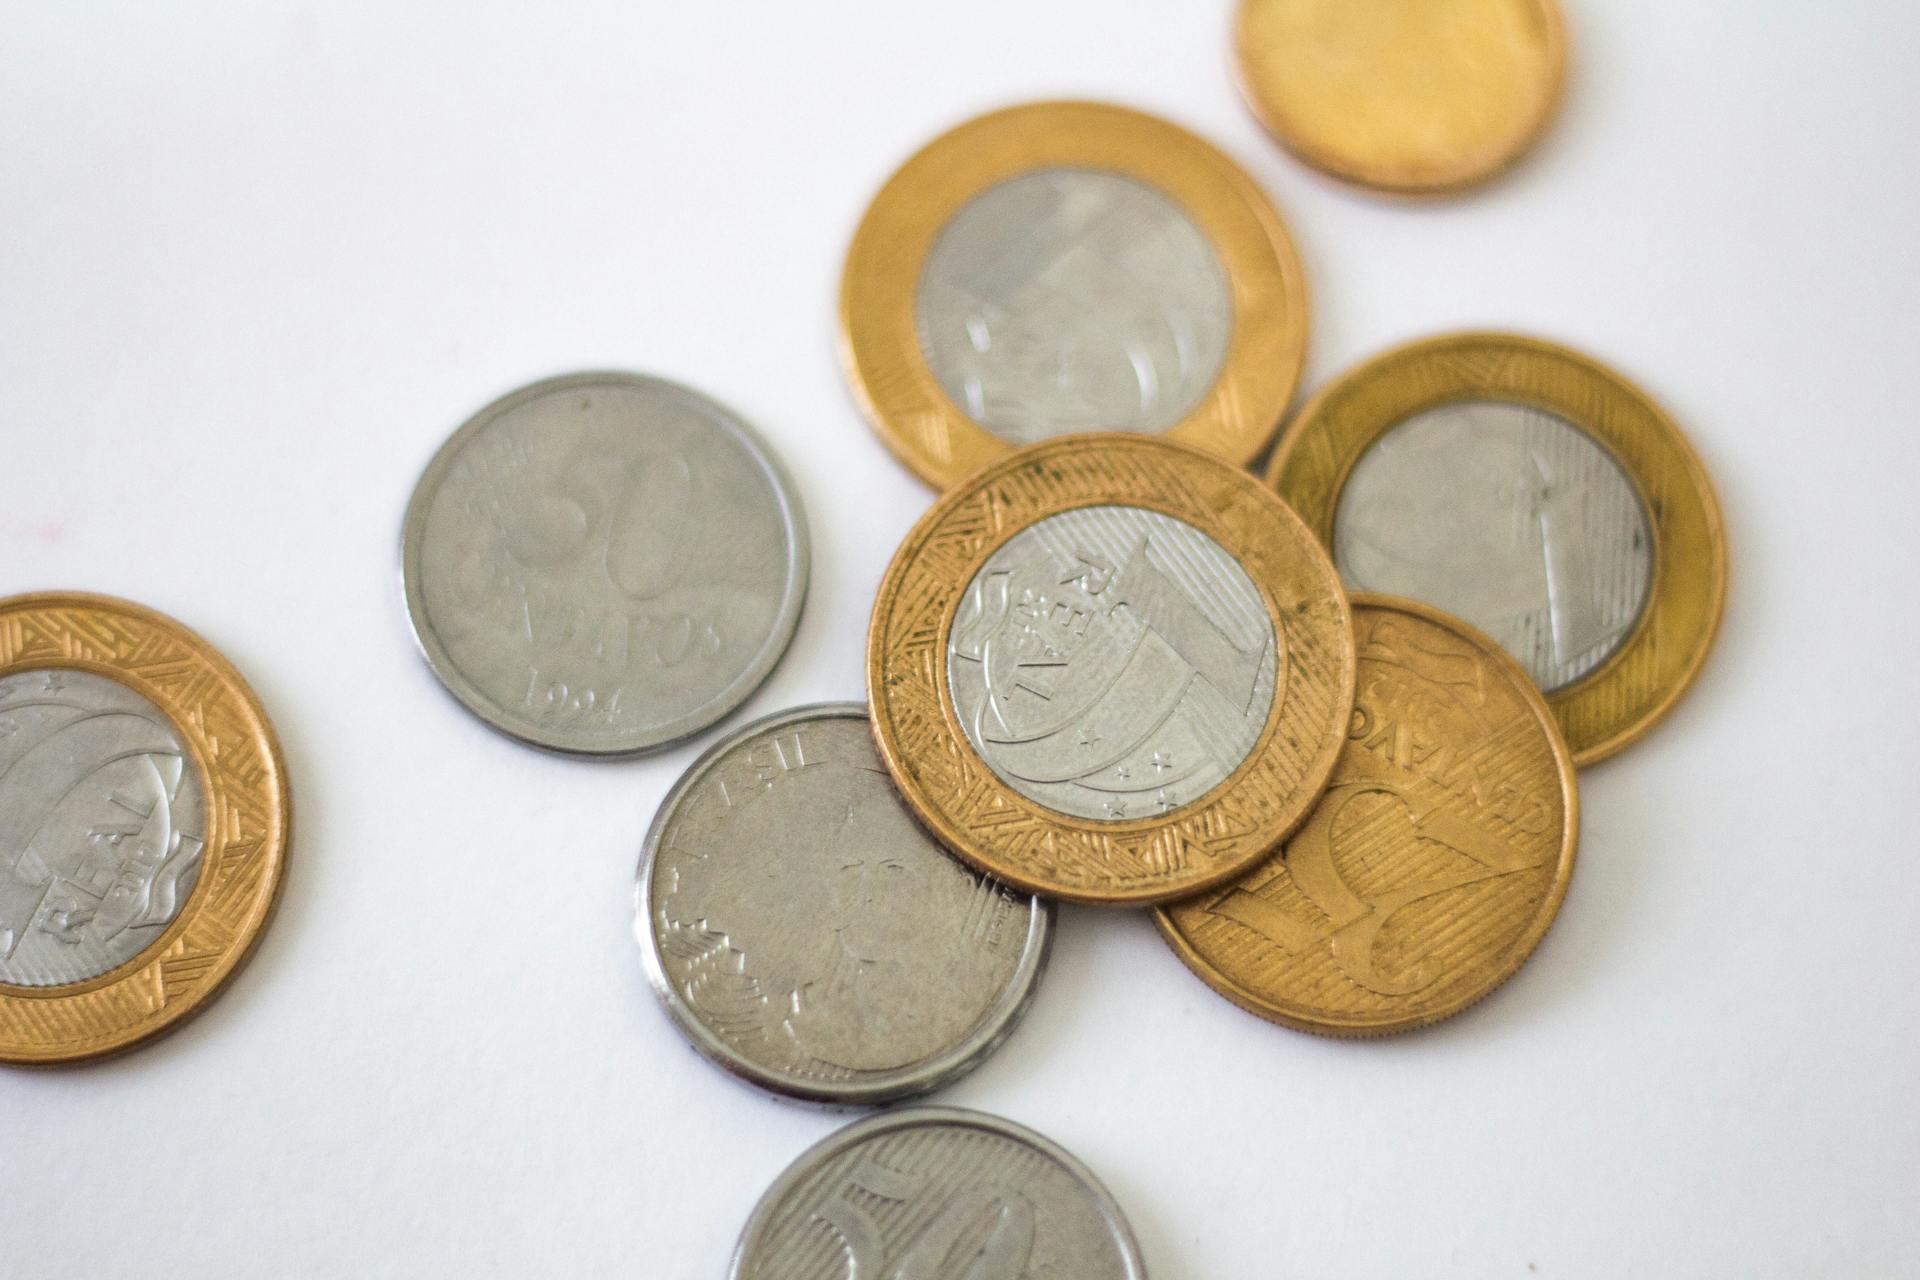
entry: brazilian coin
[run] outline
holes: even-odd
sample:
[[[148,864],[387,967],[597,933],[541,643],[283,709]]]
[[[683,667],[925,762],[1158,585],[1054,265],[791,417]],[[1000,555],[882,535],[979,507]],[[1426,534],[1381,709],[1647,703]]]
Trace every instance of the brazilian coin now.
[[[1232,886],[1157,911],[1159,928],[1184,962],[1219,993],[1262,1017],[1303,1030],[1342,1036],[1376,1035],[1424,1026],[1453,1015],[1485,996],[1518,969],[1544,936],[1565,895],[1576,855],[1577,801],[1572,761],[1550,711],[1525,672],[1492,641],[1429,606],[1362,594],[1353,599],[1359,646],[1359,690],[1345,748],[1313,815],[1279,851]]]
[[[284,766],[272,728],[249,687],[211,646],[179,624],[132,602],[77,593],[45,593],[0,600],[0,1063],[43,1064],[94,1058],[125,1050],[178,1025],[219,991],[246,959],[276,904],[288,845],[290,803]]]
[[[948,846],[989,874],[1038,893],[1092,902],[1137,904],[1179,897],[1233,877],[1264,855],[1304,817],[1332,767],[1351,711],[1355,662],[1349,612],[1333,566],[1300,520],[1247,473],[1197,449],[1150,438],[1113,434],[1072,437],[1028,447],[951,489],[909,533],[882,580],[869,631],[868,683],[880,753],[910,806]]]
[[[747,725],[707,751],[669,792],[648,833],[637,883],[635,928],[649,975],[667,1010],[696,1048],[724,1068],[761,1087],[805,1100],[838,1104],[878,1103],[931,1091],[973,1068],[1003,1041],[1028,1006],[1051,941],[1052,907],[981,876],[939,849],[904,808],[874,750],[866,707],[849,703],[800,707]]]
[[[731,412],[694,391],[659,379],[619,373],[582,373],[535,383],[488,405],[447,440],[424,471],[405,516],[402,579],[413,632],[432,670],[463,705],[498,731],[531,745],[584,756],[633,756],[680,742],[733,712],[768,675],[790,642],[808,586],[808,541],[802,511],[789,479],[761,439]]]
[[[1519,660],[1545,692],[1580,765],[1604,758],[1639,737],[1670,709],[1700,670],[1717,628],[1726,589],[1726,552],[1719,509],[1705,470],[1677,427],[1648,396],[1609,368],[1561,346],[1513,335],[1473,333],[1434,338],[1392,350],[1348,372],[1315,397],[1288,428],[1268,468],[1268,479],[1328,545],[1349,587],[1426,600],[1488,633]]]
[[[735,1252],[728,1280],[824,1280],[828,1277],[895,1278],[973,1277],[979,1280],[1146,1280],[1144,1263],[1119,1205],[1084,1165],[1050,1141],[1013,1122],[973,1111],[928,1107],[893,1111],[849,1125],[806,1151],[776,1179],[753,1211]]]
[[[842,352],[854,392],[883,439],[922,480],[941,488],[1015,448],[1073,431],[1163,433],[1245,465],[1271,440],[1295,388],[1304,352],[1306,301],[1300,265],[1283,222],[1261,190],[1226,155],[1177,126],[1131,110],[1097,103],[1051,102],[1009,108],[960,125],[908,160],[878,193],[850,245],[841,291]]]

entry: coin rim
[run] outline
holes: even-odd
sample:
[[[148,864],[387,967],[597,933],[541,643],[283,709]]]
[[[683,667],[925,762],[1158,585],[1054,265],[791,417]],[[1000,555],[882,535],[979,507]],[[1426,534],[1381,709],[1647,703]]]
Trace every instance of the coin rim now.
[[[1721,510],[1704,465],[1676,424],[1646,392],[1609,366],[1558,343],[1511,333],[1473,331],[1432,336],[1401,344],[1348,369],[1314,396],[1287,427],[1265,471],[1266,482],[1297,510],[1332,554],[1333,523],[1342,493],[1357,461],[1382,434],[1415,413],[1460,400],[1503,400],[1559,415],[1605,448],[1628,478],[1645,512],[1653,544],[1653,562],[1645,601],[1633,629],[1605,660],[1585,675],[1545,695],[1569,741],[1577,766],[1594,764],[1638,740],[1669,713],[1698,677],[1723,619],[1728,582],[1727,549]],[[1629,707],[1624,697],[1629,662],[1659,655],[1662,669],[1648,697]],[[1361,390],[1389,403],[1385,409],[1345,409],[1344,402]],[[1306,458],[1310,451],[1331,459],[1331,477],[1313,475]],[[1480,369],[1467,370],[1462,357],[1491,356]]]
[[[906,1107],[864,1118],[843,1127],[805,1149],[786,1166],[756,1202],[741,1233],[729,1265],[728,1280],[753,1280],[746,1271],[753,1249],[761,1247],[771,1222],[794,1187],[825,1163],[860,1143],[894,1130],[924,1126],[975,1129],[1027,1147],[1057,1164],[1080,1184],[1094,1204],[1120,1251],[1126,1270],[1124,1280],[1146,1280],[1145,1263],[1125,1212],[1105,1185],[1082,1161],[1048,1138],[1014,1121],[976,1110],[941,1106]]]
[[[747,738],[794,724],[833,719],[858,719],[871,737],[871,715],[861,702],[822,702],[793,707],[744,725],[707,749],[674,784],[657,809],[644,841],[635,884],[634,930],[649,981],[667,1013],[686,1039],[706,1058],[740,1080],[781,1097],[828,1106],[875,1105],[921,1095],[943,1087],[980,1066],[1012,1033],[1030,1008],[1050,953],[1055,923],[1055,906],[1044,898],[1029,894],[1026,938],[1015,969],[991,1005],[962,1038],[936,1054],[893,1070],[864,1072],[856,1082],[826,1082],[781,1071],[751,1060],[719,1037],[692,1010],[667,976],[654,927],[653,876],[666,837],[683,801],[718,763]],[[929,837],[940,856],[950,855]]]
[[[1579,797],[1574,761],[1551,708],[1528,673],[1496,642],[1461,619],[1422,602],[1378,593],[1352,592],[1349,597],[1355,611],[1401,612],[1451,631],[1489,655],[1519,691],[1522,701],[1543,728],[1553,754],[1565,818],[1554,882],[1527,929],[1505,951],[1480,985],[1460,984],[1466,994],[1407,1012],[1373,1015],[1331,1014],[1281,1002],[1233,980],[1203,956],[1172,917],[1173,903],[1154,909],[1153,920],[1163,939],[1183,964],[1217,993],[1254,1015],[1292,1029],[1338,1038],[1382,1037],[1429,1026],[1466,1011],[1508,981],[1532,956],[1558,916],[1568,890],[1577,858],[1579,827]],[[1283,851],[1276,847],[1269,858],[1279,861]]]
[[[292,800],[283,754],[272,724],[250,685],[216,647],[179,621],[137,602],[101,594],[59,590],[20,594],[0,600],[0,623],[21,612],[55,610],[109,615],[161,633],[192,653],[217,680],[216,689],[193,707],[118,665],[85,652],[69,652],[52,661],[39,657],[0,663],[0,680],[35,670],[84,670],[107,678],[142,695],[158,709],[181,739],[204,790],[209,838],[195,887],[160,935],[129,959],[103,973],[77,982],[45,986],[0,983],[0,1015],[27,1002],[41,1007],[82,999],[108,988],[155,984],[168,952],[204,912],[219,876],[213,873],[229,842],[223,835],[215,846],[228,788],[217,782],[208,766],[203,731],[190,713],[214,698],[230,698],[235,704],[233,715],[261,756],[253,807],[270,821],[260,841],[262,872],[245,914],[234,926],[211,967],[195,985],[132,1022],[118,1022],[89,1037],[46,1045],[7,1032],[0,1042],[0,1064],[34,1067],[95,1061],[124,1053],[178,1029],[220,995],[250,958],[279,904],[292,834]],[[22,1019],[5,1017],[0,1024],[27,1025]]]
[[[675,746],[715,725],[736,711],[767,679],[787,651],[804,608],[810,578],[810,543],[805,515],[789,473],[763,437],[731,409],[689,386],[656,376],[613,370],[587,370],[545,378],[508,392],[477,411],[440,445],[417,480],[404,516],[401,540],[401,586],[409,628],[420,653],[443,687],[474,716],[502,735],[521,743],[569,757],[606,760],[634,758]],[[787,540],[786,580],[774,623],[750,663],[712,699],[684,715],[639,732],[585,742],[558,733],[543,735],[509,721],[505,710],[464,674],[445,649],[426,610],[421,562],[428,511],[448,469],[468,441],[501,416],[524,403],[558,391],[587,386],[631,388],[690,401],[707,414],[716,428],[730,432],[763,474],[775,496]]]
[[[929,142],[900,166],[874,196],[850,243],[841,280],[838,313],[839,353],[849,388],[871,426],[892,452],[923,481],[940,490],[1017,448],[973,419],[945,393],[922,351],[915,305],[926,259],[940,233],[965,204],[995,185],[1037,169],[1074,168],[1113,173],[1145,184],[1175,204],[1203,234],[1219,261],[1231,294],[1232,324],[1219,375],[1197,404],[1172,428],[1148,435],[1198,446],[1241,466],[1249,464],[1273,437],[1299,384],[1307,332],[1308,292],[1298,253],[1280,212],[1252,178],[1220,149],[1178,125],[1130,108],[1092,101],[1064,100],[1019,104],[968,120]]]

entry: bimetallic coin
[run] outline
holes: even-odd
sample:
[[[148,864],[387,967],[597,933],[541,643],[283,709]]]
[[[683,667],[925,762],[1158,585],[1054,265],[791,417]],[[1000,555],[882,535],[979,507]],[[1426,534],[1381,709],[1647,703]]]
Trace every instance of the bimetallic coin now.
[[[1353,658],[1350,618],[1332,565],[1294,514],[1241,470],[1186,446],[1136,436],[1095,434],[1030,446],[951,490],[910,533],[884,576],[869,634],[868,679],[880,751],[908,803],[951,849],[989,873],[1035,892],[1093,902],[1142,903],[1178,897],[1236,875],[1293,829],[1332,767],[1352,702]]]
[[[1245,463],[1269,438],[1294,388],[1304,347],[1305,297],[1297,258],[1280,218],[1250,179],[1214,148],[1171,124],[1117,107],[1088,103],[1045,103],[1007,109],[961,125],[909,160],[877,195],[850,247],[841,296],[843,351],[854,390],[883,438],[920,477],[942,488],[1013,447],[1086,430],[1164,434]]]
[[[1525,672],[1492,641],[1435,609],[1382,596],[1353,598],[1359,649],[1359,689],[1344,751],[1313,814],[1279,851],[1231,887],[1163,908],[1155,920],[1181,959],[1215,990],[1261,1017],[1304,1030],[1343,1036],[1378,1035],[1427,1025],[1458,1013],[1500,985],[1532,953],[1557,913],[1574,867],[1578,805],[1571,756],[1546,703]]]
[[[1501,334],[1463,334],[1426,340],[1389,352],[1342,376],[1314,399],[1289,427],[1269,465],[1268,479],[1329,545],[1349,587],[1425,599],[1489,633],[1522,663],[1548,696],[1579,764],[1602,758],[1639,737],[1670,708],[1698,672],[1717,628],[1726,586],[1726,556],[1718,506],[1704,470],[1676,427],[1647,396],[1610,370],[1577,353],[1537,340]]]
[[[866,708],[858,703],[801,707],[748,725],[708,751],[667,795],[648,835],[637,882],[635,928],[650,977],[669,1013],[701,1053],[756,1085],[800,1099],[837,1104],[877,1103],[931,1091],[973,1068],[1004,1040],[1028,1005],[1051,943],[1052,906],[981,877],[936,846],[903,807],[874,751]]]
[[[1337,177],[1390,192],[1440,192],[1474,185],[1502,171],[1527,150],[1545,129],[1562,92],[1566,58],[1563,22],[1553,0],[1241,0],[1235,34],[1237,66],[1245,97],[1254,114],[1280,142],[1306,162]]]
[[[808,541],[800,505],[783,470],[757,435],[729,411],[689,389],[657,379],[618,373],[582,373],[533,384],[486,407],[444,443],[420,479],[405,518],[403,584],[413,631],[430,666],[456,698],[496,730],[535,746],[586,756],[634,755],[672,745],[714,724],[738,707],[768,675],[792,637],[808,585]]]
[[[735,1252],[728,1280],[844,1280],[848,1278],[991,1280],[1145,1280],[1145,1266],[1123,1213],[1106,1189],[1078,1160],[1042,1136],[1004,1119],[959,1109],[911,1107],[848,1125],[804,1153],[775,1181],[754,1209]]]
[[[25,1064],[80,1060],[122,1051],[176,1025],[213,995],[245,959],[275,905],[286,850],[289,806],[284,770],[271,728],[245,682],[204,641],[171,620],[129,602],[78,594],[42,594],[0,600],[0,1061]]]

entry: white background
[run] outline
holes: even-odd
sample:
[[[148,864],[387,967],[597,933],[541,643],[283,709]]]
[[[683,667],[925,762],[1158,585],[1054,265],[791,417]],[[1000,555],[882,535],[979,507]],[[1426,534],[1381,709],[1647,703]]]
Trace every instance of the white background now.
[[[0,1275],[719,1277],[738,1228],[770,1178],[841,1119],[753,1095],[685,1049],[651,999],[628,928],[633,862],[658,797],[708,739],[642,763],[580,764],[527,751],[487,731],[440,691],[411,647],[395,579],[399,520],[416,474],[445,434],[488,399],[531,378],[581,367],[623,366],[683,379],[739,409],[774,441],[795,474],[813,525],[813,591],[793,649],[747,713],[859,695],[868,602],[892,548],[930,497],[861,424],[835,365],[832,312],[843,247],[871,192],[924,139],[983,108],[1045,95],[1113,98],[1164,114],[1221,143],[1271,192],[1296,234],[1314,293],[1307,387],[1396,340],[1461,326],[1514,326],[1577,344],[1642,380],[1687,428],[1717,480],[1731,533],[1732,591],[1723,635],[1698,687],[1650,739],[1582,776],[1586,828],[1567,906],[1535,959],[1492,1000],[1434,1031],[1376,1043],[1331,1043],[1265,1025],[1216,999],[1162,948],[1144,915],[1068,909],[1036,1007],[1003,1052],[941,1098],[1032,1123],[1086,1159],[1128,1207],[1156,1280],[1376,1276],[1908,1276],[1920,1274],[1920,891],[1916,891],[1915,412],[1920,23],[1911,4],[1569,0],[1574,64],[1564,115],[1530,163],[1490,191],[1443,203],[1389,202],[1342,188],[1293,163],[1258,133],[1229,83],[1225,3],[1005,0],[783,4],[622,2],[603,6],[6,4],[0,32],[0,592],[76,587],[138,598],[195,626],[250,676],[284,737],[297,810],[284,904],[251,965],[210,1011],[173,1037],[103,1066],[0,1074]]]

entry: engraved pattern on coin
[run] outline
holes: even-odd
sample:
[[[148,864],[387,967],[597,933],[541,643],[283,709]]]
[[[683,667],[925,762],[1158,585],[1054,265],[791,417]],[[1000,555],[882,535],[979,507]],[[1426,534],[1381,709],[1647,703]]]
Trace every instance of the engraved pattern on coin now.
[[[968,739],[994,773],[1024,796],[1064,814],[1110,821],[1165,815],[1208,792],[1236,769],[1256,744],[1277,696],[1276,674],[1285,670],[1284,634],[1276,630],[1258,588],[1232,554],[1187,522],[1139,507],[1108,505],[1073,509],[1039,521],[1014,535],[974,574],[948,637],[950,695]]]
[[[202,783],[173,725],[150,700],[119,682],[85,670],[45,668],[0,680],[0,982],[36,988],[81,982],[108,972],[146,949],[176,917],[198,879],[205,841],[206,806]]]
[[[1024,444],[1067,432],[1099,429],[1158,433],[1183,420],[1217,380],[1227,353],[1233,320],[1231,291],[1216,252],[1182,208],[1148,184],[1110,172],[1047,168],[1004,181],[973,198],[943,227],[927,257],[915,300],[920,348],[940,386],[972,419],[1009,441]]]
[[[1556,414],[1512,403],[1468,400],[1429,408],[1394,425],[1360,456],[1340,496],[1332,536],[1336,562],[1351,587],[1429,601],[1486,631],[1519,660],[1544,690],[1559,690],[1594,670],[1627,639],[1644,609],[1652,578],[1652,535],[1640,497],[1616,459],[1586,433]]]

